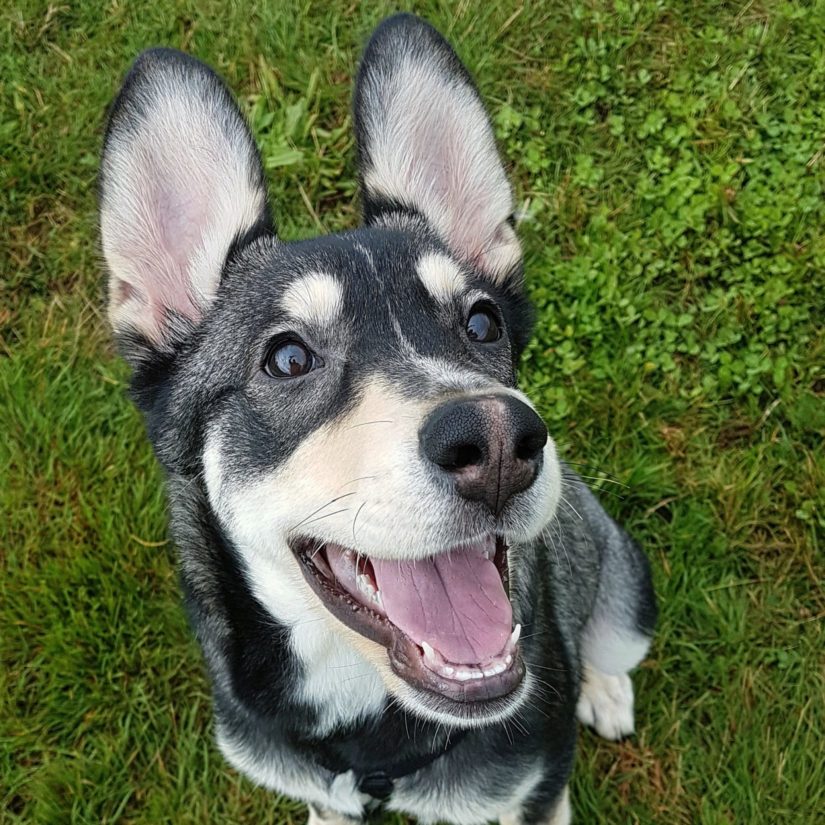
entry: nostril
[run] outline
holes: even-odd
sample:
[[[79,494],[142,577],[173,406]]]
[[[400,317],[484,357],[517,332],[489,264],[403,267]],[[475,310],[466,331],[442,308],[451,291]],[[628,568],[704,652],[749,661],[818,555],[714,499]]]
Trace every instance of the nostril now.
[[[459,444],[452,449],[448,461],[442,465],[447,469],[452,470],[459,470],[466,467],[479,465],[483,463],[483,455],[482,451],[477,445],[471,444]]]
[[[419,435],[422,452],[431,462],[447,472],[456,473],[466,468],[483,465],[487,458],[489,425],[484,410],[477,400],[456,399],[447,402],[436,408],[425,421]]]
[[[543,432],[534,432],[526,435],[519,439],[516,445],[516,456],[519,460],[526,461],[534,460],[541,452],[547,440],[547,433],[545,429]]]

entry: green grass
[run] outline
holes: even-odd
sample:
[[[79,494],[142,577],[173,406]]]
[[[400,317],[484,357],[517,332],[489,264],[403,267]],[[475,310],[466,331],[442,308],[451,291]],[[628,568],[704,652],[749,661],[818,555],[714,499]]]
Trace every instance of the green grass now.
[[[628,486],[596,480],[608,508],[642,541],[653,562],[663,615],[654,649],[637,677],[638,736],[614,745],[583,732],[572,791],[579,822],[736,823],[821,823],[825,804],[825,561],[823,557],[825,390],[825,6],[820,2],[643,2],[429,3],[415,6],[449,35],[480,82],[528,218],[522,225],[530,290],[538,308],[537,334],[524,359],[522,381],[545,415],[566,457]],[[94,194],[103,112],[131,58],[143,47],[160,42],[185,48],[215,65],[240,95],[263,149],[282,236],[293,238],[352,225],[357,220],[348,97],[359,46],[377,20],[392,9],[384,3],[264,4],[184,0],[49,3],[13,0],[0,11],[0,389],[2,516],[0,523],[0,821],[12,823],[302,823],[303,808],[257,789],[224,765],[212,742],[208,688],[178,600],[173,549],[166,541],[162,480],[126,392],[126,369],[113,356],[104,327]]]

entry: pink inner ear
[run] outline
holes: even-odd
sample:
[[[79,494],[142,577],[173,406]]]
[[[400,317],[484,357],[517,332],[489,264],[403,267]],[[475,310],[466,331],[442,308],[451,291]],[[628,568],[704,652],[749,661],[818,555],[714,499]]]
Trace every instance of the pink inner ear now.
[[[198,251],[204,247],[204,233],[209,230],[210,194],[203,181],[194,175],[185,183],[162,162],[169,159],[153,157],[144,167],[140,189],[132,193],[133,231],[119,237],[117,255],[131,263],[132,282],[120,280],[114,299],[122,304],[139,296],[145,313],[139,325],[154,341],[159,339],[170,311],[194,322],[200,319],[206,296],[201,294],[199,277],[195,270],[198,265]]]
[[[466,259],[483,269],[485,264],[485,254],[495,243],[499,222],[493,211],[495,192],[485,186],[486,180],[473,165],[481,163],[482,159],[474,155],[467,144],[466,128],[459,124],[438,103],[433,103],[430,113],[417,123],[413,140],[418,156],[408,167],[408,185],[424,186],[441,206],[446,216],[445,239],[450,247],[456,250]]]
[[[375,110],[367,115],[371,167],[366,170],[365,184],[370,191],[416,207],[458,256],[472,263],[494,279],[507,275],[521,256],[515,234],[500,229],[512,211],[512,193],[497,151],[490,123],[475,91],[468,85],[446,79],[436,66],[421,63],[418,56],[411,55],[396,64],[390,76],[377,72],[365,80],[368,90],[365,98],[374,102]]]
[[[160,246],[159,253],[167,258],[167,278],[149,278],[150,296],[154,282],[156,293],[152,303],[159,306],[161,312],[172,310],[183,316],[196,321],[201,315],[200,300],[192,293],[195,286],[191,271],[195,250],[203,244],[203,235],[207,222],[207,208],[208,194],[195,188],[177,190],[156,178],[154,190],[156,201],[155,211]]]
[[[110,320],[117,331],[136,329],[160,345],[170,332],[171,316],[176,315],[197,324],[215,296],[228,250],[236,237],[260,219],[266,208],[256,150],[239,112],[228,106],[228,102],[212,76],[188,72],[184,78],[175,66],[166,67],[141,90],[143,119],[136,128],[120,128],[116,122],[104,151],[101,227],[104,254],[112,277]]]

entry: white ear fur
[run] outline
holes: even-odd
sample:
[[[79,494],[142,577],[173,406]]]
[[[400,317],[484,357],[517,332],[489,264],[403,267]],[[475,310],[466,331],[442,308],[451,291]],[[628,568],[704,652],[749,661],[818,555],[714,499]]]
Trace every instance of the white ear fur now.
[[[508,220],[514,211],[511,189],[497,151],[491,125],[474,85],[447,42],[429,25],[410,15],[397,15],[380,26],[366,49],[357,83],[355,113],[367,221],[377,206],[398,204],[419,210],[454,253],[498,281],[506,278],[521,259],[520,245]]]
[[[268,222],[265,190],[256,147],[231,95],[212,71],[194,59],[166,49],[146,52],[137,59],[114,106],[104,146],[101,185],[101,228],[103,252],[110,272],[109,317],[115,332],[135,331],[159,347],[169,336],[177,316],[196,324],[215,295],[226,256],[234,241],[262,222]]]

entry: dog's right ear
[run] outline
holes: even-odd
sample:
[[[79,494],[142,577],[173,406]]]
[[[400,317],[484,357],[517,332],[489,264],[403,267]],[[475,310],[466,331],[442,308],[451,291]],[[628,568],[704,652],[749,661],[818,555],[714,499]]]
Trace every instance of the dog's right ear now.
[[[127,344],[127,357],[139,358],[142,350],[168,350],[197,324],[215,297],[227,256],[235,245],[272,231],[262,167],[255,143],[230,92],[213,71],[196,59],[170,49],[152,49],[137,57],[111,110],[103,151],[100,188],[102,249],[109,271],[109,318],[117,336]]]

